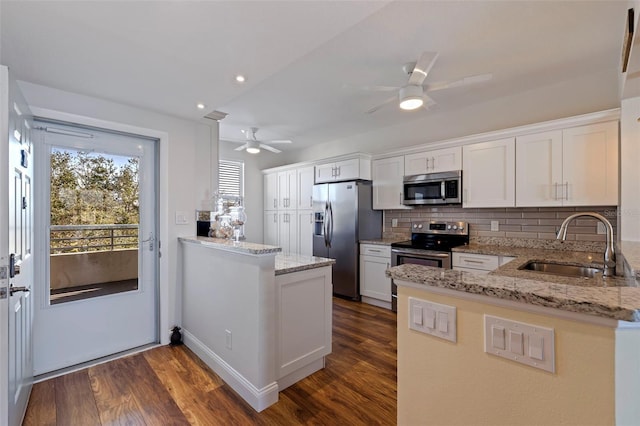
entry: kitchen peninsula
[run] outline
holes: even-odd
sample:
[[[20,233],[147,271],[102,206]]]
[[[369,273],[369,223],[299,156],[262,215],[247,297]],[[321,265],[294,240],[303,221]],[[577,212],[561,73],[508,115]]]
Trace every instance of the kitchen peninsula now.
[[[180,237],[182,253],[182,301],[184,342],[258,412],[278,401],[278,392],[324,367],[324,357],[331,352],[332,300],[331,268],[335,260],[310,256],[281,254],[280,247],[204,237]]]
[[[639,424],[640,414],[637,397],[640,392],[640,371],[637,367],[640,356],[640,290],[635,272],[626,277],[571,278],[529,271],[522,269],[531,259],[571,263],[602,263],[602,254],[564,252],[560,249],[546,250],[469,244],[456,250],[463,252],[516,257],[512,261],[485,275],[462,271],[438,269],[416,265],[402,265],[388,269],[388,274],[398,285],[398,424],[418,424],[428,417],[430,424],[505,424],[514,425],[537,424]],[[410,325],[422,321],[436,329],[440,328],[439,314],[433,324],[429,320],[429,307],[443,305],[455,308],[453,319],[444,330],[455,335],[454,342],[409,329]],[[430,303],[424,311],[419,308],[409,309],[417,301]],[[552,330],[550,337],[540,338],[541,330]],[[627,256],[628,267],[638,263]],[[464,409],[460,410],[460,401],[464,401]],[[550,248],[557,242],[548,242]]]

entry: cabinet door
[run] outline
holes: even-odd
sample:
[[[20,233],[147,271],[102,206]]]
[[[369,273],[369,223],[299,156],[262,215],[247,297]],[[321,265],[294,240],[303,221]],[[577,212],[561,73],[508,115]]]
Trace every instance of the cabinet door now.
[[[326,163],[315,166],[315,183],[330,182],[336,180],[335,173],[335,163]]]
[[[539,206],[557,206],[562,205],[562,156],[562,130],[551,131],[516,137],[516,206],[520,207]]]
[[[278,238],[279,234],[278,229],[278,211],[267,211],[264,213],[263,230],[263,240],[264,244],[269,245],[278,246]]]
[[[437,172],[454,171],[462,169],[462,147],[454,147],[445,149],[435,150],[430,152],[431,158],[431,163],[432,167],[430,172]]]
[[[302,255],[312,256],[313,252],[313,210],[299,210],[297,213],[297,252]]]
[[[345,180],[356,179],[360,178],[360,160],[356,158],[354,159],[340,161],[335,164],[336,170],[336,177],[340,180]]]
[[[515,138],[508,138],[499,140],[468,145],[463,147],[463,207],[513,207],[515,203]]]
[[[370,256],[366,256],[360,255],[360,295],[369,297],[388,302],[391,302],[391,279],[386,277],[385,272],[390,264],[390,259]]]
[[[314,177],[314,166],[303,168],[297,170],[297,209],[313,209],[313,201],[312,197],[313,193]]]
[[[296,224],[297,220],[296,211],[282,211],[278,213],[279,219],[278,229],[279,239],[279,244],[284,254],[297,253],[297,229]]]
[[[406,176],[412,175],[423,174],[430,172],[431,160],[430,152],[421,152],[404,156],[404,166]],[[374,180],[375,178],[375,168],[374,170]]]
[[[402,209],[407,207],[402,204],[403,188],[404,166],[404,156],[386,158],[373,161],[372,168],[373,181],[372,185],[373,189],[373,209],[383,210],[384,209]]]
[[[263,195],[264,197],[264,210],[276,210],[278,207],[278,182],[277,173],[271,173],[269,174],[265,174],[263,179],[264,183]]]
[[[618,205],[618,125],[616,121],[583,126],[563,130],[563,160],[564,206],[590,205]]]
[[[297,208],[297,191],[296,187],[297,179],[296,170],[278,172],[277,176],[278,180],[278,197],[279,199],[278,208],[288,210]]]

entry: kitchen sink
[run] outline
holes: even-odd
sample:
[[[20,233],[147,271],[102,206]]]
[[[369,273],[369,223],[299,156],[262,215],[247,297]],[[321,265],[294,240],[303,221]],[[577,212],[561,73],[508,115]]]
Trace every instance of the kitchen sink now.
[[[518,268],[519,270],[527,270],[550,274],[559,275],[569,277],[574,277],[593,278],[596,274],[604,272],[602,268],[591,267],[587,266],[571,264],[564,264],[541,261],[530,261]]]

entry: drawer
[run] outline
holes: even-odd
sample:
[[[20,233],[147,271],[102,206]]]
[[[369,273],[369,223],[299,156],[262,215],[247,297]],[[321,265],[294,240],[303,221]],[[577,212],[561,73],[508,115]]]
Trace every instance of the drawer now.
[[[360,244],[360,254],[370,256],[382,257],[390,259],[391,254],[391,250],[390,246],[370,244]]]
[[[499,267],[499,256],[475,254],[461,253],[454,252],[452,255],[452,267],[458,267],[491,271]]]

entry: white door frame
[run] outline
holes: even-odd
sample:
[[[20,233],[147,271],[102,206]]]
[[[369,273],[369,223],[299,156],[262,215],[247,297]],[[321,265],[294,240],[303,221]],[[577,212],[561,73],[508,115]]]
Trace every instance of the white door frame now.
[[[165,248],[169,240],[168,199],[164,194],[168,194],[168,148],[169,136],[166,132],[114,122],[73,114],[37,107],[31,107],[31,113],[36,117],[60,121],[121,132],[153,138],[159,140],[159,161],[157,175],[159,179],[159,190],[158,199],[159,211],[158,224],[159,234],[158,241],[164,243]],[[160,344],[166,345],[170,342],[169,323],[169,256],[160,256],[159,261],[158,282],[158,316],[160,335],[159,334]],[[44,278],[44,270],[43,266],[36,266],[36,276],[40,279]],[[48,254],[39,253],[40,257]],[[162,253],[162,246],[158,252]]]

